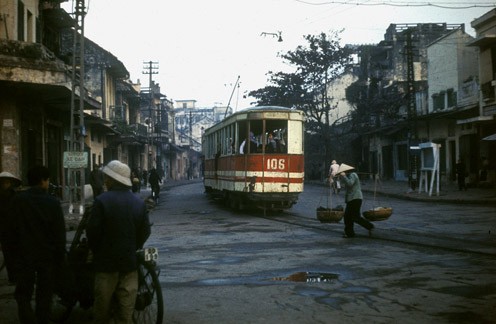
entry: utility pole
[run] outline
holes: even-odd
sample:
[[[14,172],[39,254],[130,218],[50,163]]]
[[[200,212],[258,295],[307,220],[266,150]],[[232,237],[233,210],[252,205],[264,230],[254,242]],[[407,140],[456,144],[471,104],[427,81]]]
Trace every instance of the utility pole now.
[[[84,212],[84,205],[85,197],[84,193],[85,179],[85,171],[88,165],[88,157],[84,150],[84,139],[86,135],[86,130],[84,124],[84,105],[86,94],[84,84],[84,77],[85,73],[84,66],[84,18],[86,14],[84,0],[75,0],[75,10],[74,15],[75,20],[73,45],[72,80],[70,130],[70,136],[67,145],[67,150],[64,154],[64,168],[67,168],[67,182],[69,189],[69,213],[73,214],[75,204],[79,204],[79,212],[82,216]],[[76,91],[79,91],[79,97],[76,97]],[[79,174],[79,185],[77,180],[78,172]]]
[[[148,106],[149,114],[148,122],[149,130],[147,134],[148,136],[148,148],[147,152],[148,160],[148,172],[152,169],[153,164],[152,163],[152,146],[153,138],[152,134],[154,125],[152,116],[154,99],[153,75],[158,73],[158,62],[149,61],[147,62],[143,62],[144,66],[143,67],[143,74],[149,74],[149,108]]]
[[[412,191],[417,189],[418,175],[418,157],[420,150],[418,147],[417,122],[417,116],[415,94],[415,82],[413,58],[414,54],[413,53],[412,30],[408,29],[406,32],[406,42],[405,51],[407,63],[407,101],[408,123],[407,155],[408,167],[409,168],[408,179],[409,185]]]

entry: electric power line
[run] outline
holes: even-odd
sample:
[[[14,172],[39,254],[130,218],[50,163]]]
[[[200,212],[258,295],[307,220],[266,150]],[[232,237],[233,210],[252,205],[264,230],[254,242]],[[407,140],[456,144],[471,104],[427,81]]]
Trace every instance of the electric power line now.
[[[355,2],[345,1],[338,1],[312,2],[301,0],[294,0],[304,4],[316,6],[336,4],[358,6],[382,6],[405,7],[435,7],[445,9],[462,9],[490,7],[496,7],[496,2],[481,2],[477,3],[469,2],[447,2],[443,1],[435,3],[431,2],[419,2],[417,3],[409,1],[410,2],[392,1],[387,2],[383,1],[378,1],[374,2],[370,1],[359,1]]]

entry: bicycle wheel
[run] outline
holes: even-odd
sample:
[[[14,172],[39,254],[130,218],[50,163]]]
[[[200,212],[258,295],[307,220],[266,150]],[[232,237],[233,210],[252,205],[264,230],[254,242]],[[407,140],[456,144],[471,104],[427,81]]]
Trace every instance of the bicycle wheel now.
[[[163,320],[164,306],[163,301],[163,297],[157,271],[154,262],[141,262],[138,269],[138,292],[135,305],[135,309],[133,315],[133,322],[136,324],[161,324]]]
[[[0,245],[0,271],[2,271],[5,267],[5,261],[3,252],[1,242]]]

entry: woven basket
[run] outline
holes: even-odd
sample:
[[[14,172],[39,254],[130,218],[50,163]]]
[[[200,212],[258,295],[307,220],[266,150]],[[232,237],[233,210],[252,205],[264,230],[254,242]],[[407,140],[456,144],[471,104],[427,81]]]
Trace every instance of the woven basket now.
[[[320,222],[325,223],[336,223],[340,221],[343,217],[344,213],[343,211],[331,210],[332,209],[319,210],[318,208],[317,213],[317,218]]]
[[[365,211],[363,212],[363,216],[370,221],[380,221],[388,219],[392,214],[392,208],[388,207],[378,207],[371,210]]]

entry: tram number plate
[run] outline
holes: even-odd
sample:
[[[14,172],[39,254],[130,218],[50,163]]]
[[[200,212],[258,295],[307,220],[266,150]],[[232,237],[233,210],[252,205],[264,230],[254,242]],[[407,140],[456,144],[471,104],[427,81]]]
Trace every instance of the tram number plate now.
[[[147,261],[154,261],[158,260],[158,250],[157,248],[149,247],[151,248],[147,248],[143,249],[144,256],[144,260]]]

